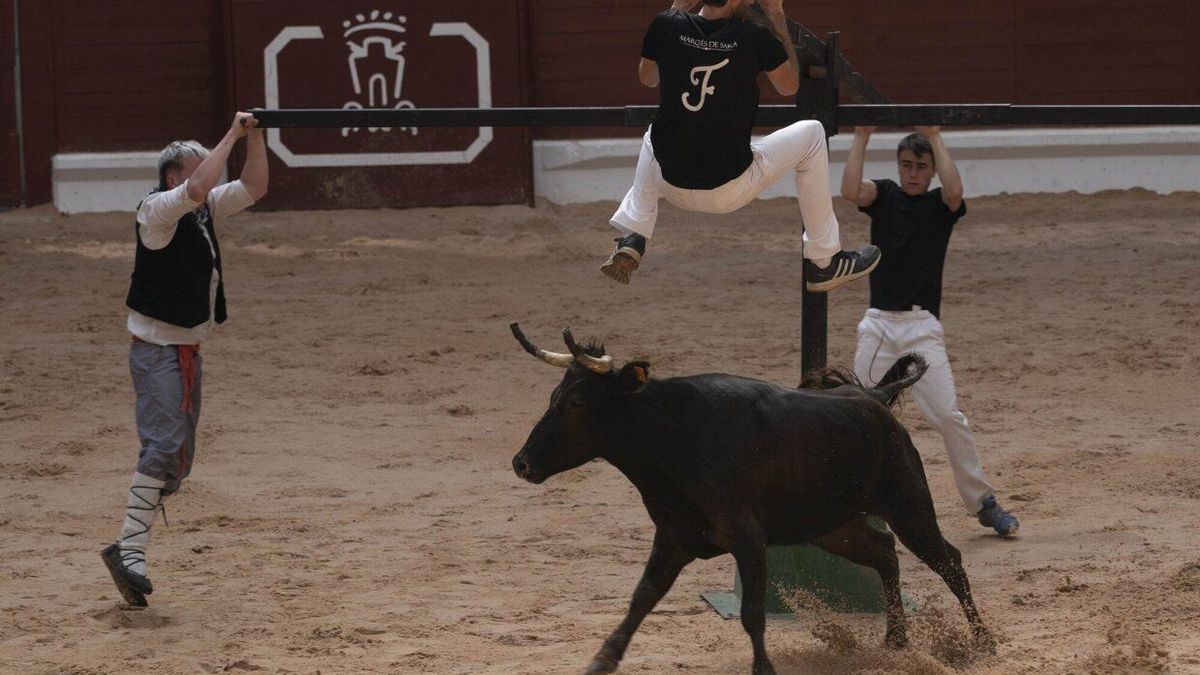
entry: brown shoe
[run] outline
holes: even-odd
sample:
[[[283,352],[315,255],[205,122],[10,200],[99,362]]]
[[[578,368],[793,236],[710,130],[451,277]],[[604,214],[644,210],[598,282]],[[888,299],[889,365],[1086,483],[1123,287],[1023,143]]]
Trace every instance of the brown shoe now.
[[[631,275],[639,266],[645,251],[646,241],[644,237],[636,234],[632,234],[622,238],[618,239],[613,251],[606,262],[600,268],[603,273],[610,278],[622,284],[629,284]]]

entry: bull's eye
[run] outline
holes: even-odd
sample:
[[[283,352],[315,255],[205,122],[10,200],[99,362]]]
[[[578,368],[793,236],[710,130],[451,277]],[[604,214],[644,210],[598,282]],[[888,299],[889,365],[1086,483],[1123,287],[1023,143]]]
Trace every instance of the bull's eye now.
[[[584,404],[583,398],[576,396],[572,396],[568,398],[568,404],[570,408],[575,409],[581,408]]]

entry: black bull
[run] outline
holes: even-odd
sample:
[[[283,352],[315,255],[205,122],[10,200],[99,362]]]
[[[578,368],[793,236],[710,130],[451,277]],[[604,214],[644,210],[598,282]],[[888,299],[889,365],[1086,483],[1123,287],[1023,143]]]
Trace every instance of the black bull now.
[[[684,566],[696,559],[732,553],[743,584],[741,621],[753,644],[753,673],[774,673],[764,646],[767,545],[810,543],[879,572],[887,606],[886,645],[899,648],[907,643],[894,536],[868,525],[866,515],[882,517],[902,543],[942,578],[960,602],[979,648],[994,651],[994,641],[978,616],[960,554],[941,534],[920,458],[907,432],[888,409],[903,389],[918,380],[926,366],[917,355],[902,356],[876,388],[846,384],[826,390],[794,389],[720,373],[650,381],[647,362],[632,362],[617,370],[602,348],[577,346],[567,329],[563,332],[570,354],[548,352],[533,346],[513,323],[512,331],[527,352],[568,370],[552,394],[549,407],[512,463],[516,475],[535,484],[599,457],[611,463],[636,486],[656,527],[651,553],[626,617],[598,651],[587,672],[614,672],[640,622],[668,591]]]

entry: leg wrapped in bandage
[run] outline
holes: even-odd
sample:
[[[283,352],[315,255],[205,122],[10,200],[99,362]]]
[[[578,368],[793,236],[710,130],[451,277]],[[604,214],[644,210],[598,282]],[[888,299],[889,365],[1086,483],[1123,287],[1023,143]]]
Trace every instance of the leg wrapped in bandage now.
[[[129,604],[135,606],[147,606],[145,597],[154,591],[147,574],[146,549],[150,539],[151,529],[162,507],[163,492],[166,482],[135,472],[129,492],[124,522],[116,542],[102,550],[102,556],[118,589]]]

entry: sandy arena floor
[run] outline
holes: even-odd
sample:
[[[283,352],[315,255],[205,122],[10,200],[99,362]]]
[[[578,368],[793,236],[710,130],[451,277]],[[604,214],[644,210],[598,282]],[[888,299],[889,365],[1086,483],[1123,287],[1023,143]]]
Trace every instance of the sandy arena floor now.
[[[509,465],[562,373],[523,354],[507,330],[518,319],[534,341],[555,350],[560,327],[605,339],[618,361],[648,356],[658,377],[720,370],[794,384],[799,370],[798,236],[795,204],[777,199],[720,219],[665,210],[645,265],[631,287],[618,287],[596,271],[611,245],[606,219],[613,205],[262,213],[232,219],[222,228],[231,319],[205,347],[204,416],[195,471],[156,529],[150,556],[156,592],[147,611],[124,610],[97,553],[116,533],[137,448],[122,306],[132,263],[132,214],[62,217],[46,207],[0,214],[0,673],[543,673],[580,671],[621,617],[650,545],[652,527],[632,487],[612,467],[597,462],[534,487],[515,478]],[[882,651],[882,617],[812,613],[768,624],[768,648],[782,673],[945,673],[1062,673],[1200,673],[1200,410],[1198,406],[1200,307],[1200,194],[1163,196],[1130,192],[1095,195],[1022,195],[974,200],[952,243],[943,316],[962,401],[1002,500],[1023,519],[1019,538],[999,541],[962,512],[939,440],[909,404],[902,414],[921,449],[947,537],[962,550],[984,619],[1002,636],[998,655],[959,663],[938,630],[966,631],[949,591],[907,551],[900,556],[906,592],[925,601],[913,650]],[[693,563],[632,641],[622,672],[748,673],[751,649],[739,623],[722,621],[699,600],[699,592],[732,585],[732,558]],[[849,365],[867,288],[863,282],[831,298],[830,363]],[[864,242],[865,218],[842,205],[844,241]]]

